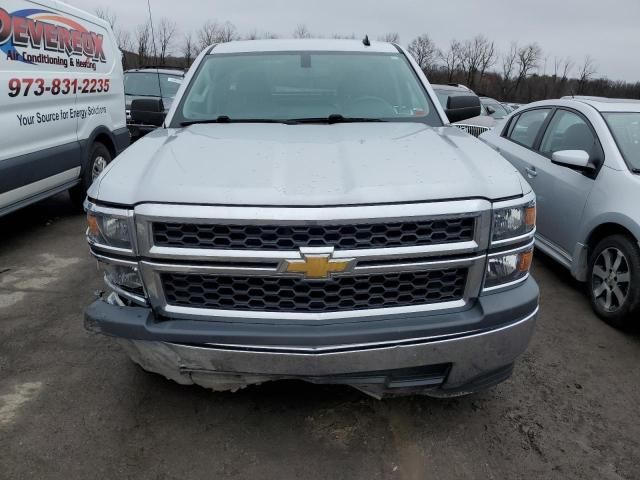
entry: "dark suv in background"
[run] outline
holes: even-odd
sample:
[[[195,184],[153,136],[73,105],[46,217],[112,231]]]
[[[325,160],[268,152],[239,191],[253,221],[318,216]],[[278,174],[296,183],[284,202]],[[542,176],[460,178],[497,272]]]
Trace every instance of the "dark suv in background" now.
[[[134,100],[149,98],[162,98],[165,115],[169,109],[183,80],[185,73],[183,69],[174,69],[166,67],[160,68],[143,67],[138,69],[128,70],[124,72],[127,124],[133,140],[140,138],[157,127],[150,125],[139,119],[133,119],[131,115],[131,105]]]

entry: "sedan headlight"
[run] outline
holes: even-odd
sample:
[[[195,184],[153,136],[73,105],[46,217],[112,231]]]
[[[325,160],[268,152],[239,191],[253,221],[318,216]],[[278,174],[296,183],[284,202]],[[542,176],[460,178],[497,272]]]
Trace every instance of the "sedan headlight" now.
[[[494,211],[492,241],[495,242],[520,237],[532,232],[534,230],[536,221],[536,206],[534,200],[524,205],[510,207],[498,209]]]
[[[87,211],[87,221],[88,225],[87,234],[88,239],[91,243],[111,247],[130,250],[132,249],[131,233],[129,227],[129,218],[126,216],[120,216],[92,211]]]
[[[513,284],[523,280],[528,276],[533,257],[533,244],[530,244],[525,247],[518,249],[489,255],[487,263],[487,269],[485,277],[484,287],[485,291],[494,289]]]

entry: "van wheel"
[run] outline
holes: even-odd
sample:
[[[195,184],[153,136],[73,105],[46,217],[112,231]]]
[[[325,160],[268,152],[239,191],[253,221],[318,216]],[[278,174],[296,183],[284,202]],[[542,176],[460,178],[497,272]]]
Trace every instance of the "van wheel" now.
[[[81,181],[78,185],[69,190],[70,196],[75,205],[81,207],[86,197],[87,191],[91,185],[100,174],[112,160],[111,154],[107,147],[102,142],[94,142],[90,152],[90,157],[82,176]]]
[[[613,235],[604,239],[597,244],[590,257],[589,262],[588,278],[589,294],[592,306],[596,313],[606,322],[617,328],[628,329],[640,325],[638,320],[640,313],[640,251],[637,244],[627,237],[622,235]]]

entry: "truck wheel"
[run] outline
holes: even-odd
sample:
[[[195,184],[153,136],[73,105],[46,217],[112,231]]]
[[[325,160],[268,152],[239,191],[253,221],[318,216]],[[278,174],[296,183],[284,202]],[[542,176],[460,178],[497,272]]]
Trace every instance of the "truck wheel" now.
[[[590,256],[589,262],[588,277],[589,294],[592,306],[595,311],[604,321],[617,328],[628,329],[639,326],[640,302],[640,252],[637,244],[627,237],[622,235],[611,235],[598,243]]]
[[[82,175],[80,183],[69,191],[71,198],[75,205],[81,207],[86,197],[87,191],[93,182],[112,160],[110,151],[102,142],[94,142],[90,151],[90,158]]]

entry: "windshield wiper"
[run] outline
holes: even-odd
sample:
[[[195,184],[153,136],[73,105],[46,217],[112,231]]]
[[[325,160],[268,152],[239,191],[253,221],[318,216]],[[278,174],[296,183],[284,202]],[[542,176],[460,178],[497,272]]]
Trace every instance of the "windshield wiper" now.
[[[632,173],[640,173],[640,168],[633,168],[631,169]]]
[[[377,118],[357,117],[345,117],[340,114],[332,114],[327,117],[318,117],[304,118],[290,119],[285,122],[291,124],[321,123],[329,124],[342,123],[349,123],[372,122],[385,122],[386,120],[381,119]]]
[[[216,118],[208,119],[185,121],[180,123],[181,126],[187,126],[197,124],[227,123],[285,123],[285,121],[272,119],[250,118],[233,119],[226,115],[221,115]]]

